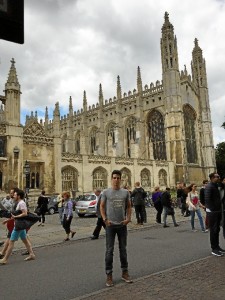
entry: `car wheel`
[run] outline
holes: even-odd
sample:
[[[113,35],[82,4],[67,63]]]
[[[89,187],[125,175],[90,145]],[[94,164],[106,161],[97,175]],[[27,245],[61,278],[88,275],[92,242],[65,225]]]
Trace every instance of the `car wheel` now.
[[[82,214],[78,213],[79,218],[80,217],[84,217],[85,215],[86,214]]]
[[[51,209],[50,207],[48,211],[50,215],[53,215],[55,213],[55,209],[52,207]]]

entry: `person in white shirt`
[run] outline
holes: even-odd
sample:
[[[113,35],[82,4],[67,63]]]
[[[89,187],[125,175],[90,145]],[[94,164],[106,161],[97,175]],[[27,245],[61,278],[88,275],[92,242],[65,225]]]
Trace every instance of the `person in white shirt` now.
[[[31,244],[27,238],[26,234],[26,230],[15,230],[15,228],[14,228],[11,234],[9,245],[6,252],[5,256],[1,259],[0,260],[0,264],[2,264],[2,265],[7,263],[10,256],[14,247],[14,243],[20,238],[25,245],[29,253],[28,257],[23,260],[27,261],[36,259],[35,258],[35,257]],[[27,209],[26,204],[23,199],[24,199],[24,192],[21,190],[16,190],[14,194],[14,198],[17,203],[16,210],[22,212],[18,214],[11,214],[12,218],[16,219],[21,218],[27,215]]]

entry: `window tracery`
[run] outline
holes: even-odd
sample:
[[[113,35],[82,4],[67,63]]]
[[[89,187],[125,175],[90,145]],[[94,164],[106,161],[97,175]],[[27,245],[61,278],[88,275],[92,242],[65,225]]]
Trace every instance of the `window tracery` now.
[[[136,118],[134,117],[130,117],[127,122],[126,125],[126,147],[127,147],[126,151],[127,157],[131,158],[131,142],[136,140]]]
[[[78,189],[78,171],[74,168],[70,166],[66,166],[66,167],[62,169],[61,173],[62,177],[62,190],[65,191],[77,191]]]
[[[145,168],[145,170],[144,168],[141,172],[141,186],[145,189],[149,190],[151,186],[150,173],[150,171],[149,170]]]
[[[163,169],[162,168],[159,172],[159,186],[167,186],[167,172]]]
[[[165,160],[167,159],[166,150],[165,135],[164,120],[162,115],[159,111],[155,110],[154,110],[149,114],[148,121],[148,130],[149,140],[151,141],[153,149],[153,156],[155,160]]]
[[[127,168],[123,168],[121,171],[121,187],[131,187],[131,171]]]
[[[108,187],[107,180],[108,176],[107,172],[104,168],[100,167],[97,167],[93,172],[93,184],[92,182],[93,189],[95,189],[97,188],[102,190],[107,188]]]
[[[190,163],[196,163],[197,161],[197,155],[196,136],[195,128],[196,116],[195,112],[189,105],[185,105],[187,106],[184,106],[184,118],[185,138],[186,144],[187,162]]]

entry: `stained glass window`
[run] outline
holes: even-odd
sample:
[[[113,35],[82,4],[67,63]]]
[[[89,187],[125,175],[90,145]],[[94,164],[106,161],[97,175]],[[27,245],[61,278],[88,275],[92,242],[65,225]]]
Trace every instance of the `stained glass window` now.
[[[95,189],[97,188],[102,190],[108,187],[107,181],[108,177],[107,171],[103,168],[101,167],[97,167],[93,172],[93,185],[92,183],[93,189]]]
[[[196,137],[195,128],[196,116],[195,112],[189,105],[185,105],[184,108],[184,119],[185,135],[186,147],[187,159],[188,163],[196,163],[197,161],[197,156]]]
[[[62,175],[62,190],[65,191],[77,191],[78,189],[78,171],[74,168],[70,166],[67,166],[63,168],[61,173]]]
[[[131,142],[136,140],[136,118],[132,117],[130,117],[126,123],[126,137],[127,157],[131,158]]]
[[[165,160],[167,159],[166,150],[165,135],[164,120],[162,115],[159,111],[155,110],[154,110],[149,114],[148,121],[148,131],[149,139],[152,144],[153,150],[153,156],[155,160]]]

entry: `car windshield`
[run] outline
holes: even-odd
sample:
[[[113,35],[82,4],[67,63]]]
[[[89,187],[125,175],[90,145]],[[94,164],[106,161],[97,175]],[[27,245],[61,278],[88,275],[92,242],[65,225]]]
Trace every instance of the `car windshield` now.
[[[93,195],[87,195],[83,196],[80,200],[79,198],[79,201],[91,201],[96,199],[96,197],[93,193]]]

